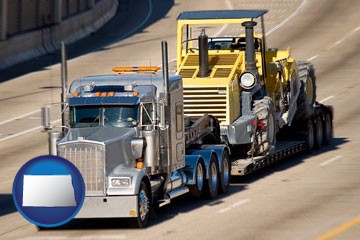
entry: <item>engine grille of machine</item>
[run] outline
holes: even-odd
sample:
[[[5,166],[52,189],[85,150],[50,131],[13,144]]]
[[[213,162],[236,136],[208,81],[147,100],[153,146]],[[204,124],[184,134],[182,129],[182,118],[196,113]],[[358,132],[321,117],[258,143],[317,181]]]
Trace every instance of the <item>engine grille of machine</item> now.
[[[205,114],[212,115],[218,118],[219,121],[226,121],[226,105],[227,97],[226,93],[227,91],[226,87],[203,87],[199,88],[195,87],[184,87],[184,111],[185,115],[192,117],[200,117]]]

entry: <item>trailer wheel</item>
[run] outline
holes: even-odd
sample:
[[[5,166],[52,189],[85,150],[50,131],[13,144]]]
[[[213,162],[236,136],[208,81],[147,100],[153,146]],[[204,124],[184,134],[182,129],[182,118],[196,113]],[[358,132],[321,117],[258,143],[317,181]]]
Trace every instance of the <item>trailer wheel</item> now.
[[[195,184],[189,186],[189,193],[192,197],[197,198],[198,198],[203,194],[204,186],[204,181],[206,177],[205,175],[206,171],[204,164],[202,160],[199,160],[196,167],[195,178]]]
[[[225,150],[223,153],[222,160],[222,171],[220,175],[220,189],[221,193],[225,193],[228,191],[230,183],[231,170],[231,166],[230,159],[228,151]]]
[[[217,162],[217,160],[215,154],[213,154],[210,161],[209,166],[209,176],[206,182],[206,190],[205,192],[207,197],[211,199],[215,198],[218,194],[219,184],[219,168]]]
[[[315,127],[315,141],[314,145],[316,149],[321,149],[321,148],[323,144],[323,126],[322,121],[320,116],[316,118]]]
[[[130,219],[130,226],[138,228],[142,228],[146,227],[148,220],[150,212],[150,204],[151,206],[149,191],[147,185],[144,180],[141,183],[138,195],[137,213],[138,217]]]
[[[332,122],[330,114],[326,113],[328,114],[325,114],[323,125],[324,131],[323,130],[324,136],[324,143],[325,145],[329,145],[331,140],[333,136],[333,133]]]
[[[313,150],[314,146],[315,139],[314,132],[313,122],[310,118],[307,122],[306,129],[306,136],[307,152],[311,153],[310,152]]]

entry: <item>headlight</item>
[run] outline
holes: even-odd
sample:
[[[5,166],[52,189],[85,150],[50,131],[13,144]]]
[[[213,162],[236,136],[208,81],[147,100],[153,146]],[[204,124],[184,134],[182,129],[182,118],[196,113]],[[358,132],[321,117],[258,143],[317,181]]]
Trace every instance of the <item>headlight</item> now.
[[[113,187],[130,187],[131,185],[131,181],[130,177],[114,177],[110,179],[111,185]]]
[[[240,77],[240,86],[245,89],[250,89],[254,87],[256,82],[256,78],[253,74],[249,72],[247,72],[243,73]]]

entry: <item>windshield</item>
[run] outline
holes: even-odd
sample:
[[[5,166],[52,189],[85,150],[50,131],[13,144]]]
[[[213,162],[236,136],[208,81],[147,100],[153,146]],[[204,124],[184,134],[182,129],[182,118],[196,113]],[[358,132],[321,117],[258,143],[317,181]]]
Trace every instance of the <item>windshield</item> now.
[[[90,127],[106,126],[115,127],[132,127],[138,125],[138,106],[73,106],[70,110],[71,122],[70,120],[71,127],[75,128]]]

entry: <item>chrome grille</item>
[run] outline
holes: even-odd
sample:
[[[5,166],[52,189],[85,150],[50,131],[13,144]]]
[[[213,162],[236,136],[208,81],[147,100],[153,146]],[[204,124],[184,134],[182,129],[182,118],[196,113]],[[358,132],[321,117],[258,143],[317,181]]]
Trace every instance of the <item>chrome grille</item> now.
[[[199,88],[191,87],[184,87],[184,114],[188,116],[196,117],[200,117],[206,114],[212,115],[218,118],[219,121],[226,121],[227,100],[226,95],[227,90],[226,87],[203,87]]]
[[[72,142],[70,143],[60,144],[58,148],[59,157],[60,156],[68,160],[74,164],[78,168],[81,173],[85,183],[86,191],[86,196],[94,196],[105,195],[105,147],[102,143],[76,142]]]

